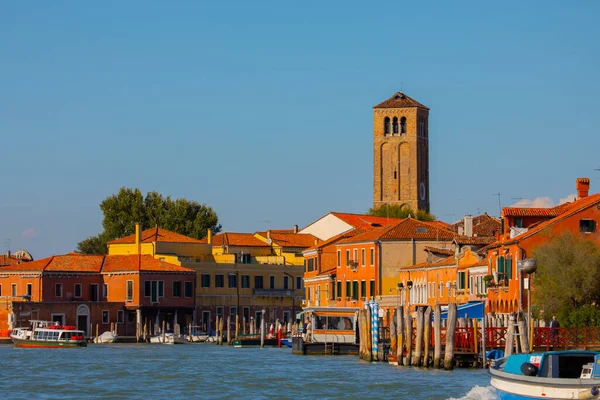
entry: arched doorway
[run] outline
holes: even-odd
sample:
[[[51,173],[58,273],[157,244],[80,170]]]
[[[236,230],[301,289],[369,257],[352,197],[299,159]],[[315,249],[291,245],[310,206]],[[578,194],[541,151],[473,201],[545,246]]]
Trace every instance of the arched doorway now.
[[[91,335],[88,331],[89,323],[90,311],[88,306],[84,304],[82,304],[78,306],[77,311],[77,329],[85,332],[85,335],[88,335],[88,332]]]

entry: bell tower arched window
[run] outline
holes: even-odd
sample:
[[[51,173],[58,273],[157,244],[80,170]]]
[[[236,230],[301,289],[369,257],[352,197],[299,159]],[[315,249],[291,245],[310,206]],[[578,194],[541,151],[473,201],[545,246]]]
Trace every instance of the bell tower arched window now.
[[[385,117],[384,122],[384,134],[389,134],[390,132],[390,119],[389,117]]]
[[[393,118],[392,127],[392,133],[394,134],[398,134],[398,118],[396,117]]]
[[[402,117],[400,121],[401,131],[399,132],[403,134],[406,133],[406,117]]]

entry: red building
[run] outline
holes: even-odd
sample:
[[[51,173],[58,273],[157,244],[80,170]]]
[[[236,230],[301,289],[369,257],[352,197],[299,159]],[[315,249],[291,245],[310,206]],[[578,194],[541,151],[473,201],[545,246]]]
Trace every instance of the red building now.
[[[71,253],[66,255],[54,256],[32,262],[0,267],[0,331],[26,325],[29,319],[53,320],[65,325],[75,325],[89,335],[95,335],[89,329],[97,325],[100,333],[110,329],[112,323],[116,323],[118,335],[135,336],[137,324],[146,324],[152,329],[162,325],[162,320],[170,325],[191,323],[193,319],[195,271],[155,259],[149,255],[84,255]]]

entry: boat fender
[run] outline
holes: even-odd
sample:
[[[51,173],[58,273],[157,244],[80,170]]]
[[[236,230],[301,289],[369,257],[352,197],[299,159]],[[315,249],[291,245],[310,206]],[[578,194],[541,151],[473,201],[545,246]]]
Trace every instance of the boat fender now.
[[[536,376],[538,372],[538,367],[531,363],[527,362],[526,362],[521,365],[520,369],[524,376]]]
[[[595,386],[582,392],[579,392],[578,397],[580,399],[597,399],[600,394],[600,388],[599,386]]]

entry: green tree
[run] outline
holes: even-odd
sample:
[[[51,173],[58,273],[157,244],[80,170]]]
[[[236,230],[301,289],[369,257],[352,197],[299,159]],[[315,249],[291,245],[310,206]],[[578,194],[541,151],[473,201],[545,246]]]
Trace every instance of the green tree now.
[[[435,215],[422,210],[413,211],[409,206],[391,205],[385,204],[377,208],[370,208],[367,213],[368,215],[377,216],[387,217],[392,218],[407,218],[410,216],[419,220],[424,221],[436,221]]]
[[[567,232],[552,238],[544,244],[535,249],[533,256],[537,261],[538,267],[537,271],[534,275],[534,295],[533,305],[536,310],[542,310],[545,318],[556,315],[563,326],[583,326],[600,325],[600,310],[597,305],[600,298],[600,248],[596,242],[590,238],[582,235]]]
[[[111,195],[101,202],[100,207],[104,215],[103,222],[104,231],[97,236],[89,237],[78,244],[77,251],[86,254],[106,254],[108,241],[135,233],[135,223],[140,223],[143,228],[157,226],[191,237],[199,239],[205,237],[208,227],[216,233],[221,230],[221,226],[218,222],[218,216],[212,208],[200,203],[182,198],[173,200],[170,196],[164,197],[156,192],[150,192],[144,197],[140,189],[132,189],[122,187],[116,195]]]

